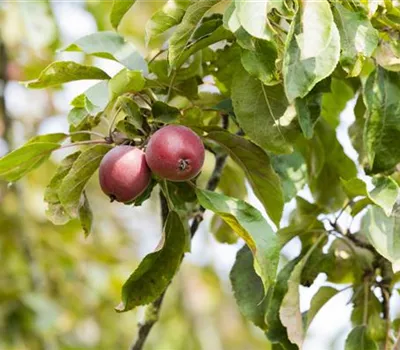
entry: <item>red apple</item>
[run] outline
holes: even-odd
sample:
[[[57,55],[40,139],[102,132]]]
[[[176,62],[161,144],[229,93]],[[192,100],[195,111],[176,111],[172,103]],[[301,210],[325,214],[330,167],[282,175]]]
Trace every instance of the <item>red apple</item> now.
[[[151,173],[146,163],[144,151],[132,146],[121,145],[114,148],[105,155],[101,162],[99,170],[99,179],[100,185],[104,193],[108,195],[111,199],[120,202],[130,202],[142,194],[149,184],[151,179]]]
[[[204,163],[205,151],[204,146],[199,136],[187,127],[176,125],[169,125],[160,129],[153,134],[150,139],[146,149],[146,161],[151,170],[160,177],[172,181],[185,181],[194,178],[200,171]]]

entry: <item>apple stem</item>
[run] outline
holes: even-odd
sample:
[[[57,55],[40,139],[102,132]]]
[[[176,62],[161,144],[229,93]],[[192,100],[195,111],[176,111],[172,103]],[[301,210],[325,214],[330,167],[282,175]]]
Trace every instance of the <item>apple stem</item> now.
[[[100,137],[104,139],[105,139],[105,135],[102,134],[94,131],[82,130],[84,131],[77,131],[69,133],[69,137],[71,137],[75,135],[84,134],[96,136]]]
[[[87,140],[89,141],[84,141],[72,143],[64,145],[63,145],[59,148],[55,150],[55,151],[59,150],[64,149],[75,146],[87,145],[94,144],[94,145],[99,144],[109,144],[111,143],[105,140]]]

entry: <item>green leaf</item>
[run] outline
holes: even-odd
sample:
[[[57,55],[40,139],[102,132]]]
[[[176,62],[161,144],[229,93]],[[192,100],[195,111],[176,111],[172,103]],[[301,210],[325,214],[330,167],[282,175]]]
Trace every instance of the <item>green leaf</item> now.
[[[253,51],[254,49],[254,43],[256,39],[252,36],[242,27],[240,27],[235,33],[236,40],[238,45],[243,49]]]
[[[101,80],[110,78],[104,71],[96,67],[82,65],[75,62],[69,61],[60,61],[52,63],[42,71],[37,79],[26,84],[30,88],[46,88],[52,86],[58,85],[69,82],[79,80]]]
[[[238,251],[235,262],[230,273],[230,278],[235,298],[240,310],[244,317],[252,322],[261,329],[266,330],[267,328],[264,318],[267,308],[267,298],[264,297],[264,291],[263,284],[260,278],[254,270],[253,263],[253,255],[249,248],[245,245]]]
[[[187,183],[181,182],[171,182],[166,180],[159,182],[161,188],[171,206],[178,214],[184,227],[185,233],[185,243],[184,252],[191,252],[191,236],[189,224],[189,221],[191,217],[190,213],[193,209],[192,203],[196,200],[196,196],[195,191],[193,187]]]
[[[356,201],[352,207],[351,212],[351,216],[355,217],[357,215],[369,205],[371,204],[371,202],[369,198],[363,198],[363,199]]]
[[[354,92],[353,90],[346,81],[342,80],[332,77],[331,82],[330,88],[331,92],[322,94],[322,106],[321,117],[325,119],[334,129],[339,125],[340,120],[339,118],[341,113],[346,106],[348,101],[354,97]]]
[[[292,343],[296,344],[301,348],[303,343],[304,335],[303,322],[300,310],[300,296],[299,289],[302,272],[309,258],[313,252],[326,236],[322,233],[320,236],[296,266],[293,271],[288,281],[288,291],[283,299],[280,311],[280,317],[282,324],[286,327],[289,339]]]
[[[324,272],[327,276],[327,281],[338,284],[349,283],[357,283],[365,278],[365,271],[370,271],[374,269],[373,265],[375,257],[373,252],[365,248],[362,248],[349,243],[347,239],[341,238],[334,240],[328,249],[327,255],[322,252],[319,252],[320,257],[315,259],[317,266],[318,272]],[[363,242],[367,243],[366,237],[359,233],[355,233],[353,236]]]
[[[83,93],[74,98],[70,103],[71,106],[75,108],[85,108],[85,94]],[[105,81],[103,81],[99,83],[103,83]]]
[[[192,39],[193,40],[195,41],[205,37],[208,36],[212,35],[222,24],[223,26],[223,17],[221,14],[217,13],[213,13],[208,16],[203,18],[201,22],[193,34]]]
[[[55,225],[62,225],[67,223],[71,218],[69,214],[65,210],[60,202],[58,194],[59,188],[64,178],[68,174],[74,163],[81,153],[82,152],[78,151],[69,155],[65,158],[63,160],[47,186],[45,190],[44,201],[47,202],[48,206],[46,213],[47,218]]]
[[[169,54],[168,56],[170,64],[172,68],[176,68],[177,64],[181,56],[188,46],[197,27],[201,21],[208,10],[209,10],[221,0],[198,0],[190,5],[187,10],[183,18],[181,23],[177,26],[172,36],[169,41]]]
[[[118,121],[115,126],[115,129],[119,131],[124,134],[123,137],[125,136],[128,138],[133,139],[135,138],[139,135],[138,130],[132,123],[125,118],[126,119],[120,120]]]
[[[400,54],[398,46],[398,39],[391,39],[386,40],[381,40],[377,50],[376,49],[375,55],[376,61],[379,65],[387,70],[395,72],[400,72]]]
[[[279,311],[284,297],[288,290],[288,280],[299,259],[297,258],[287,263],[278,274],[276,282],[272,289],[272,295],[268,307],[266,315],[266,320],[268,328],[266,334],[267,338],[273,343],[278,343],[282,345],[283,349],[288,350],[296,350],[299,348],[289,341],[287,331],[280,320]]]
[[[67,117],[67,119],[69,124],[74,126],[77,127],[86,119],[88,115],[88,111],[84,108],[78,108],[76,107],[71,110],[70,111]]]
[[[283,228],[278,231],[278,236],[281,246],[283,246],[296,236],[301,236],[319,232],[324,231],[324,227],[323,223],[318,220],[318,215],[322,213],[322,208],[315,204],[310,203],[301,197],[297,196],[296,199],[296,210],[291,214],[289,226]]]
[[[79,214],[81,196],[86,184],[95,171],[97,170],[104,155],[111,149],[109,145],[99,145],[91,146],[83,151],[76,160],[68,173],[62,181],[60,185],[58,194],[60,202],[70,216],[76,218]]]
[[[291,154],[287,155],[271,156],[272,165],[274,169],[281,179],[282,186],[284,195],[284,201],[287,202],[297,195],[297,192],[303,188],[307,181],[306,165],[302,156],[297,150]]]
[[[117,100],[115,106],[123,111],[126,116],[126,120],[127,122],[135,127],[135,129],[141,130],[143,126],[143,117],[141,113],[140,109],[138,105],[133,99],[126,96],[120,96]]]
[[[312,138],[314,131],[314,127],[320,116],[321,112],[321,107],[322,93],[309,93],[306,97],[302,98],[295,98],[295,105],[296,111],[301,129],[305,137],[308,139]]]
[[[359,196],[369,196],[366,183],[362,180],[358,178],[352,178],[348,180],[345,180],[341,179],[341,182],[346,193],[349,198],[352,199]]]
[[[86,141],[91,140],[91,135],[87,133],[80,133],[83,131],[90,131],[100,124],[101,120],[100,114],[94,115],[87,114],[86,116],[79,125],[75,127],[74,125],[70,124],[70,125],[69,129],[71,137],[70,135],[71,142],[75,142]]]
[[[191,78],[203,75],[202,58],[202,53],[198,52],[188,61],[184,68],[181,68],[176,72],[175,81],[184,84]],[[168,61],[167,60],[159,59],[160,60],[153,61],[150,65],[150,71],[156,75],[159,81],[165,85],[165,86],[169,86],[170,81]],[[185,95],[186,91],[181,91],[179,84],[178,84],[173,87],[177,88],[180,94]],[[196,85],[195,87],[197,95],[197,87],[198,83],[196,79]]]
[[[235,0],[236,10],[236,15],[239,22],[248,33],[257,38],[267,40],[271,40],[274,32],[268,18],[268,13],[274,8],[278,9],[282,9],[283,5],[283,0],[271,1],[272,0],[249,1]]]
[[[48,159],[53,151],[61,147],[59,143],[64,140],[67,136],[66,134],[58,133],[56,134],[50,134],[37,136],[33,138],[21,147],[7,154],[0,159],[0,177],[10,182],[14,182],[20,179],[28,173],[41,165],[45,161]]]
[[[278,57],[278,54],[275,45],[271,42],[258,39],[254,41],[254,50],[243,50],[241,56],[241,62],[243,66],[248,73],[254,77],[259,79],[263,84],[268,85],[273,85],[277,83],[279,78],[279,74],[275,63]]]
[[[146,43],[148,44],[155,38],[162,34],[169,29],[179,24],[183,17],[187,8],[190,4],[190,0],[168,0],[166,4],[152,16],[146,25]]]
[[[44,196],[44,201],[48,203],[59,203],[58,190],[64,178],[68,174],[74,163],[81,153],[81,151],[77,151],[65,157],[59,166],[56,172],[53,176],[46,188]]]
[[[373,179],[373,183],[376,187],[370,192],[369,196],[373,202],[382,208],[387,216],[389,216],[392,214],[393,208],[399,193],[399,187],[395,181],[390,177],[379,177]]]
[[[123,94],[129,92],[139,92],[144,88],[145,84],[145,80],[141,72],[137,71],[131,71],[127,69],[124,69],[119,72],[112,78],[110,79],[108,87],[109,89],[109,98],[111,101]]]
[[[185,50],[181,53],[174,66],[176,69],[182,66],[187,60],[191,56],[197,52],[214,44],[223,40],[227,40],[232,38],[231,31],[226,30],[221,24],[217,29],[210,34],[203,37],[187,46]]]
[[[361,325],[356,327],[351,331],[346,340],[345,346],[345,350],[378,350],[377,344],[372,340],[368,334],[368,330],[365,325]]]
[[[150,303],[157,299],[166,289],[179,267],[184,253],[185,245],[185,231],[179,216],[176,212],[171,211],[168,216],[164,230],[164,235],[161,241],[163,243],[161,247],[154,252],[147,255],[125,283],[122,289],[122,303],[115,309],[120,312],[128,311],[137,306]]]
[[[79,217],[81,224],[83,231],[84,229],[85,237],[88,237],[92,230],[93,218],[93,214],[88,200],[85,191],[83,191],[82,194],[82,198],[83,200],[79,208]]]
[[[365,166],[366,162],[366,156],[364,138],[364,131],[366,118],[366,107],[363,100],[363,96],[364,95],[360,94],[357,100],[356,104],[354,108],[354,113],[356,118],[353,124],[349,128],[349,135],[353,146],[358,154],[358,160],[361,166]]]
[[[277,238],[269,225],[258,210],[245,202],[213,192],[204,190],[196,189],[196,195],[201,205],[205,208],[212,211],[220,216],[246,243],[252,252],[254,257],[254,269],[261,279],[264,287],[264,293],[266,293],[269,287],[275,280],[276,272],[279,259],[279,246]]]
[[[391,170],[400,162],[400,130],[394,126],[400,122],[400,102],[398,97],[400,96],[400,73],[390,72],[378,67],[378,69],[370,75],[365,86],[364,92],[364,96],[368,113],[365,128],[364,138],[371,172],[376,173]]]
[[[318,291],[312,298],[310,308],[307,313],[306,324],[307,324],[306,328],[308,328],[312,322],[314,318],[323,306],[333,297],[338,293],[338,290],[332,287],[326,286],[322,286]]]
[[[142,194],[140,195],[132,202],[133,206],[140,206],[148,199],[149,199],[153,191],[154,187],[158,184],[156,180],[153,178],[152,178],[150,183]]]
[[[26,144],[31,144],[39,142],[50,142],[59,143],[65,140],[68,136],[67,134],[63,133],[50,133],[52,134],[48,134],[38,135],[33,137],[29,140],[28,140]]]
[[[113,4],[111,10],[110,17],[110,21],[114,29],[117,29],[121,21],[124,16],[134,4],[137,0],[113,0]]]
[[[303,145],[298,145],[307,163],[308,181],[310,188],[316,202],[320,207],[333,211],[339,210],[344,204],[347,199],[341,183],[340,178],[348,180],[356,176],[357,170],[354,163],[344,152],[343,148],[336,138],[336,132],[325,121],[322,120],[316,125],[314,137]]]
[[[216,51],[216,60],[213,65],[214,70],[213,74],[217,80],[216,84],[221,92],[225,95],[230,96],[231,87],[233,79],[239,66],[237,58],[241,55],[241,48],[236,44],[230,45],[232,46],[227,46],[223,49]]]
[[[374,29],[366,13],[360,11],[354,12],[347,9],[339,3],[334,3],[334,10],[335,20],[339,30],[341,41],[341,54],[340,61],[343,68],[348,72],[350,76],[356,76],[360,74],[362,67],[362,62],[365,57],[371,57],[378,44],[379,38],[378,31]]]
[[[292,148],[285,136],[285,127],[281,125],[280,119],[284,114],[288,106],[283,89],[282,85],[270,86],[265,86],[258,80],[252,77],[242,68],[235,71],[232,83],[232,100],[236,117],[247,136],[258,145],[267,150],[276,153],[290,153]]]
[[[103,31],[90,34],[79,39],[64,49],[66,51],[78,51],[86,53],[86,54],[113,60],[119,62],[127,68],[131,70],[135,70],[142,71],[144,75],[148,74],[148,70],[147,63],[135,46],[131,43],[126,41],[122,36],[117,33],[108,31]]]
[[[60,203],[48,203],[46,211],[46,215],[47,219],[51,221],[54,225],[64,225],[70,221],[71,219],[70,215],[68,214]]]
[[[109,89],[108,87],[109,81],[103,81],[99,83],[94,85],[84,92],[83,96],[84,104],[85,109],[91,114],[95,114],[103,111],[106,107],[109,102]],[[80,94],[77,98],[79,98]]]
[[[389,218],[379,206],[369,206],[367,213],[363,218],[362,225],[363,232],[365,232],[371,243],[379,253],[393,263],[400,261],[400,208],[397,203],[393,209],[393,213]]]
[[[223,23],[224,27],[234,33],[241,27],[238,16],[237,15],[237,10],[235,5],[235,1],[231,1],[228,6],[224,12],[223,17]]]
[[[180,116],[180,110],[165,103],[160,101],[156,101],[152,106],[152,112],[153,116],[155,119],[164,123],[171,123],[176,121]]]
[[[380,343],[386,341],[387,329],[387,322],[382,316],[382,306],[381,302],[374,293],[369,290],[365,290],[362,285],[358,284],[353,286],[354,293],[352,298],[353,308],[351,315],[351,321],[354,326],[366,326],[367,335],[370,339]],[[387,272],[391,273],[392,268],[391,264],[385,261],[383,269]],[[367,314],[365,314],[365,310],[366,306],[368,310]],[[388,275],[386,278],[390,278]],[[365,318],[367,321],[365,324]]]
[[[210,222],[210,231],[214,236],[217,241],[221,243],[233,244],[237,242],[238,241],[238,237],[228,224],[227,224],[216,214],[214,214]]]
[[[302,98],[307,95],[316,84],[331,74],[335,68],[339,60],[340,50],[340,39],[338,30],[333,20],[333,16],[329,4],[326,0],[319,1],[310,1],[302,2],[293,21],[287,38],[285,54],[283,64],[283,73],[285,90],[287,98],[291,102],[298,97]]]
[[[232,158],[227,158],[225,165],[223,168],[219,183],[217,188],[224,194],[228,196],[243,200],[246,198],[247,192],[245,174],[241,166],[234,162]]]
[[[215,131],[207,134],[207,138],[216,142],[224,148],[229,153],[232,158],[244,171],[248,180],[250,183],[256,196],[261,202],[272,221],[278,226],[282,215],[284,203],[282,189],[279,177],[272,168],[269,156],[260,148],[246,139],[227,132],[221,132]]]

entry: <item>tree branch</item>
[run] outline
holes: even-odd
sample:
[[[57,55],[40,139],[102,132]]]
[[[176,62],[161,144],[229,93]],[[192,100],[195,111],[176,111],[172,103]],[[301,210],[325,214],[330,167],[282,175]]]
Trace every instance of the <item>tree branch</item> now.
[[[138,336],[136,342],[132,345],[131,350],[139,350],[143,349],[143,347],[151,330],[157,321],[158,321],[159,315],[164,298],[166,291],[164,291],[158,299],[147,307],[145,317],[145,322],[139,325]]]
[[[149,335],[153,327],[158,320],[160,311],[167,289],[156,300],[147,307],[145,315],[145,321],[139,325],[137,341],[131,346],[130,350],[142,350]],[[226,152],[221,154],[216,154],[215,166],[206,186],[206,190],[214,191],[218,186],[227,157]],[[200,224],[203,220],[203,215],[206,209],[203,207],[199,207],[199,212],[195,217],[190,227],[191,238],[193,238],[198,229]],[[164,226],[168,213],[168,205],[167,200],[162,192],[160,192],[160,197],[162,221]],[[223,116],[223,128],[228,129],[228,116]]]
[[[346,232],[340,227],[336,221],[329,221],[330,225],[332,226],[333,230],[342,236],[350,241],[355,245],[361,248],[363,248],[369,250],[376,256],[380,256],[376,251],[374,247],[369,243],[361,240],[357,238],[354,234],[350,232]]]

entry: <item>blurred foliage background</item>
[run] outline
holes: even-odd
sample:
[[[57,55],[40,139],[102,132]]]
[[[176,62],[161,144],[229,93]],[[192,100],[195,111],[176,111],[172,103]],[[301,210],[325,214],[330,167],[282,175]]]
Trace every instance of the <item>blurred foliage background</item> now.
[[[56,154],[49,162],[16,184],[0,183],[0,257],[2,266],[0,270],[0,349],[127,349],[134,339],[142,310],[119,314],[113,310],[120,300],[120,288],[141,258],[157,245],[161,228],[157,193],[139,209],[108,202],[94,178],[88,190],[95,217],[95,230],[86,240],[77,222],[55,227],[46,219],[43,198],[44,189],[62,156]],[[112,1],[90,1],[85,2],[57,1],[0,2],[0,79],[0,154],[4,154],[36,134],[67,130],[66,118],[69,101],[89,86],[83,82],[67,84],[64,88],[42,91],[28,90],[18,82],[36,78],[41,70],[56,59],[68,59],[84,62],[94,59],[78,53],[58,53],[57,50],[84,35],[100,30],[111,30],[108,17]],[[211,349],[216,350],[267,349],[268,345],[262,333],[243,319],[235,303],[228,282],[228,272],[239,244],[229,246],[217,244],[204,223],[193,244],[195,251],[192,257],[186,259],[166,298],[160,321],[155,328],[147,345],[147,349]],[[145,49],[144,30],[146,22],[163,1],[142,1],[137,4],[124,19],[120,31],[128,38],[148,57],[155,53]],[[119,69],[113,62],[97,59],[96,63],[107,71],[114,71]]]

